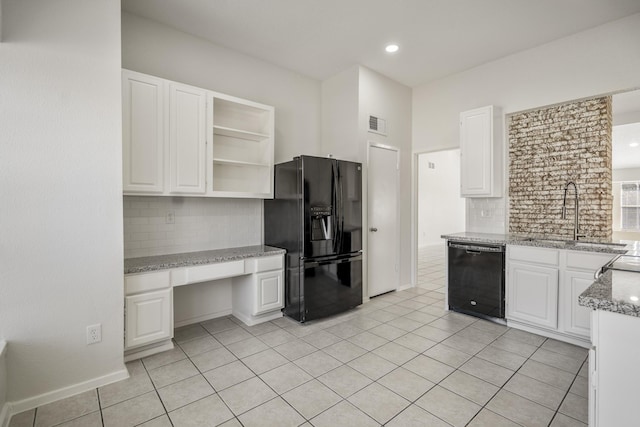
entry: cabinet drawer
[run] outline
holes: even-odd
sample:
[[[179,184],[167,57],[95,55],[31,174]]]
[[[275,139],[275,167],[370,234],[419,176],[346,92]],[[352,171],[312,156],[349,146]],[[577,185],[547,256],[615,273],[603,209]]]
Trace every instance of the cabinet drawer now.
[[[249,274],[266,271],[277,270],[281,270],[283,267],[283,256],[279,255],[278,256],[262,257],[253,258],[245,260],[245,273]]]
[[[163,289],[170,287],[170,270],[147,273],[142,273],[129,275],[125,275],[124,279],[125,281],[125,295],[130,295],[154,290]]]
[[[256,259],[256,272],[259,272],[273,270],[278,270],[283,268],[283,256],[273,256],[271,257],[264,257]]]
[[[611,254],[593,253],[587,252],[567,251],[567,268],[574,269],[584,269],[593,272],[604,265],[617,255]]]
[[[226,278],[245,274],[245,267],[243,259],[237,261],[227,262],[191,267],[185,268],[178,270],[174,270],[172,280],[173,286],[177,286]]]
[[[508,259],[513,260],[556,266],[559,265],[559,250],[524,246],[508,246]]]

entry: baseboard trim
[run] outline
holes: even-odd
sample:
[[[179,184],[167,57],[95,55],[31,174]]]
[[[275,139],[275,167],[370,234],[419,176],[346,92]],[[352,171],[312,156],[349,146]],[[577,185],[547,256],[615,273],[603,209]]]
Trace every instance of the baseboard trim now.
[[[62,399],[84,392],[94,389],[129,378],[128,370],[124,366],[121,370],[83,382],[25,399],[9,403],[9,408],[10,416]]]
[[[534,326],[521,323],[517,321],[507,319],[506,323],[508,327],[521,330],[565,342],[587,349],[591,347],[591,342],[586,338],[573,337],[566,334],[555,332]]]
[[[169,339],[160,343],[144,346],[138,349],[129,350],[125,352],[124,359],[125,362],[128,362],[139,359],[156,354],[162,352],[172,350],[174,347],[173,341]]]
[[[241,321],[248,326],[252,326],[272,320],[279,319],[277,318],[283,317],[283,313],[279,310],[273,312],[255,316],[249,316],[242,314],[244,313],[236,312],[232,313],[232,315]]]
[[[412,284],[407,284],[405,285],[399,286],[396,290],[396,292],[398,292],[406,290],[411,288],[414,287]]]
[[[226,309],[215,313],[211,313],[204,315],[182,320],[175,322],[174,320],[174,327],[177,328],[206,321],[225,316],[232,314],[232,309]]]
[[[0,427],[8,427],[10,420],[11,416],[10,412],[10,406],[9,404],[5,402],[5,403],[0,409]]]

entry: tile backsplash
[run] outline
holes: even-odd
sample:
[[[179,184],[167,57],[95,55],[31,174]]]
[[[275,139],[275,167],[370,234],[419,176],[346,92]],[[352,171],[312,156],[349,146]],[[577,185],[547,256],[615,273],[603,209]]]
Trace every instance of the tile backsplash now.
[[[499,233],[501,234],[506,232],[506,198],[467,198],[466,201],[467,218],[466,231],[472,232],[489,233]]]
[[[183,197],[124,196],[123,204],[124,216],[124,254],[126,258],[206,250],[262,244],[263,201],[254,199],[231,199]]]

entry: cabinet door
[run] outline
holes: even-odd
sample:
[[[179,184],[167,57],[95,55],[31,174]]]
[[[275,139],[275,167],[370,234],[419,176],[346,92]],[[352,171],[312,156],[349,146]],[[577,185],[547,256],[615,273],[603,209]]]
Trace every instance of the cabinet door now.
[[[588,364],[589,368],[588,377],[588,426],[593,427],[598,427],[597,409],[598,395],[597,385],[598,381],[597,376],[598,371],[597,366],[597,360],[596,347],[592,346],[589,350],[588,357]]]
[[[558,299],[558,269],[518,263],[510,263],[509,268],[507,288],[508,297],[507,320],[518,320],[548,328],[557,329]]]
[[[256,307],[254,315],[283,308],[283,291],[282,270],[256,274],[256,283],[257,287],[256,292]]]
[[[490,196],[492,191],[492,147],[493,142],[492,129],[492,107],[486,107],[461,113],[460,118],[461,177],[461,196]]]
[[[172,289],[152,292],[131,296],[125,297],[125,349],[136,347],[165,339],[170,339],[173,335],[172,296]]]
[[[205,192],[206,186],[205,182],[206,152],[206,126],[205,122],[206,114],[206,91],[193,87],[171,82],[169,86],[169,126],[170,192],[176,194],[201,194]]]
[[[578,305],[578,296],[592,284],[594,280],[593,273],[574,271],[565,271],[563,286],[563,299],[562,308],[563,328],[565,332],[581,336],[586,338],[590,338],[590,314],[592,310],[586,307]]]
[[[164,189],[164,126],[163,114],[164,80],[157,78],[123,70],[122,92],[123,100],[123,192],[128,193],[162,193]]]

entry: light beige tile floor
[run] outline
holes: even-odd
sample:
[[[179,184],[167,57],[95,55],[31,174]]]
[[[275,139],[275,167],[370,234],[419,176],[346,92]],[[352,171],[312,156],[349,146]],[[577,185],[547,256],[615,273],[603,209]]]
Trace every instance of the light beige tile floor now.
[[[419,287],[382,295],[347,313],[302,325],[285,318],[249,328],[231,316],[175,330],[175,349],[127,364],[131,377],[126,380],[37,408],[14,416],[9,427],[38,426],[92,427],[97,426],[279,426],[436,426],[586,426],[587,408],[586,350],[581,348],[467,316],[444,311],[445,245],[420,249],[418,269]]]

